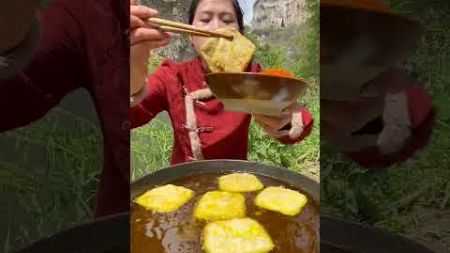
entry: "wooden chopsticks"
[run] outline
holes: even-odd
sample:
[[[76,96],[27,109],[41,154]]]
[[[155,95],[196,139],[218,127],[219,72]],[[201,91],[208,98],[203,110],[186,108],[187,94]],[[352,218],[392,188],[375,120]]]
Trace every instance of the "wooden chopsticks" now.
[[[176,28],[168,26],[159,26],[158,29],[165,32],[171,32],[183,34],[199,36],[204,37],[210,37],[210,35],[206,33],[195,31],[180,28]]]
[[[233,39],[233,36],[225,33],[211,31],[182,23],[167,20],[156,18],[151,18],[147,20],[152,24],[157,25],[160,30],[168,32],[172,32],[192,35],[206,37],[219,37],[231,40]]]

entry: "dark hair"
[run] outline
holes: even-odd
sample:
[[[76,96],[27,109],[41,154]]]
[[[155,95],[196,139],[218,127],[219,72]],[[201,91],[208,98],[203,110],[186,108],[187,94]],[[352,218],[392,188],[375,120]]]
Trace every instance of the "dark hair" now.
[[[240,32],[243,33],[244,31],[244,24],[243,17],[244,15],[239,3],[238,0],[232,0],[233,7],[235,11],[239,27]],[[192,0],[191,5],[189,11],[189,24],[192,24],[195,16],[195,14],[199,4],[202,0]]]

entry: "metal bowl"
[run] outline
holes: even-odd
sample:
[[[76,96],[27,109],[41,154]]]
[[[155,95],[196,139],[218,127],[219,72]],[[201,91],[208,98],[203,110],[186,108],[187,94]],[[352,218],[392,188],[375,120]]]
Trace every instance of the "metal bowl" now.
[[[214,73],[206,75],[206,81],[211,90],[218,99],[224,104],[225,110],[241,112],[252,114],[260,114],[272,116],[276,116],[281,114],[283,109],[299,98],[304,92],[307,86],[305,82],[296,78],[282,77],[275,76],[257,73]]]
[[[381,252],[386,253],[433,253],[435,252],[414,241],[404,237],[387,232],[381,229],[362,225],[357,223],[351,222],[336,218],[321,216],[321,251],[324,253],[377,253]]]
[[[382,12],[376,12],[363,9],[322,4],[320,8],[320,29],[321,95],[321,99],[340,100],[350,100],[359,97],[362,86],[385,70],[404,60],[409,51],[416,47],[423,30],[419,22],[407,19],[398,15]]]

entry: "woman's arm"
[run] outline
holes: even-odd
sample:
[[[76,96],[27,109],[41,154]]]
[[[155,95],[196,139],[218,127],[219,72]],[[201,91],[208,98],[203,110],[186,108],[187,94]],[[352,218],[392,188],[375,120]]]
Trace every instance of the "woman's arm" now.
[[[287,108],[285,110],[286,115],[275,117],[266,116],[260,115],[255,115],[255,120],[265,131],[268,135],[278,140],[284,144],[294,144],[299,142],[309,136],[312,130],[314,122],[313,118],[311,114],[307,109],[303,107],[297,102],[295,102]]]
[[[77,21],[63,6],[54,4],[40,14],[39,23],[41,29],[39,42],[30,62],[22,71],[6,78],[0,79],[0,114],[2,118],[0,122],[0,131],[4,131],[23,126],[42,117],[50,109],[57,104],[64,95],[80,86],[80,83],[86,81],[79,78],[82,76],[80,57],[82,48],[81,44],[82,36],[82,31],[79,26]]]
[[[281,143],[286,144],[295,144],[303,140],[308,137],[311,133],[313,128],[314,120],[311,113],[305,108],[300,108],[297,112],[293,113],[291,117],[291,123],[286,126],[282,131],[286,131],[283,135],[277,138]]]
[[[167,103],[164,80],[172,73],[170,67],[164,64],[153,74],[148,77],[148,60],[153,49],[165,46],[170,43],[171,34],[161,32],[145,22],[146,19],[157,16],[158,12],[156,10],[143,6],[137,5],[135,0],[130,0],[130,15],[130,107],[130,118],[131,128],[139,127],[149,122],[160,112],[167,108]]]
[[[135,0],[130,0],[130,7],[130,105],[132,107],[140,103],[145,96],[146,90],[146,78],[148,75],[148,60],[150,56],[151,50],[168,45],[171,39],[171,34],[162,32],[156,29],[146,22],[145,20],[157,16],[158,11],[144,6],[137,5]]]
[[[165,81],[168,77],[173,76],[173,72],[168,64],[164,63],[161,67],[157,69],[154,73],[147,78],[142,92],[137,96],[141,96],[140,97],[135,105],[130,108],[130,118],[131,128],[136,128],[144,125],[151,121],[157,114],[164,110],[168,108],[167,98],[165,86]]]

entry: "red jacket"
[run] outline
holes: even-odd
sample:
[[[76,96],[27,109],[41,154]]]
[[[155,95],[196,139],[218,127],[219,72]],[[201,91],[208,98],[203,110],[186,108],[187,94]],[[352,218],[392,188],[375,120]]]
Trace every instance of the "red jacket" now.
[[[173,164],[202,159],[246,159],[248,148],[248,134],[251,115],[242,113],[224,111],[223,104],[211,94],[205,83],[205,73],[199,57],[192,60],[179,64],[168,60],[148,78],[147,94],[143,101],[131,108],[130,117],[132,128],[138,127],[147,123],[162,111],[167,111],[170,117],[174,134],[174,143],[171,162]],[[287,136],[278,138],[284,143],[294,143],[300,141],[310,134],[313,124],[313,120],[310,113],[305,109],[301,109],[301,115],[303,123],[303,132],[294,138]],[[248,71],[257,72],[261,70],[258,65],[252,65]]]
[[[104,167],[102,172],[100,189],[98,193],[97,215],[105,215],[129,210],[129,123],[128,119],[129,107],[129,40],[127,32],[129,25],[129,2],[120,0],[53,0],[49,7],[41,15],[41,37],[37,51],[31,62],[23,72],[7,80],[0,80],[0,114],[2,118],[0,125],[0,132],[23,126],[44,116],[48,110],[57,105],[65,95],[78,88],[84,88],[89,91],[95,103],[101,124],[104,141]]]

